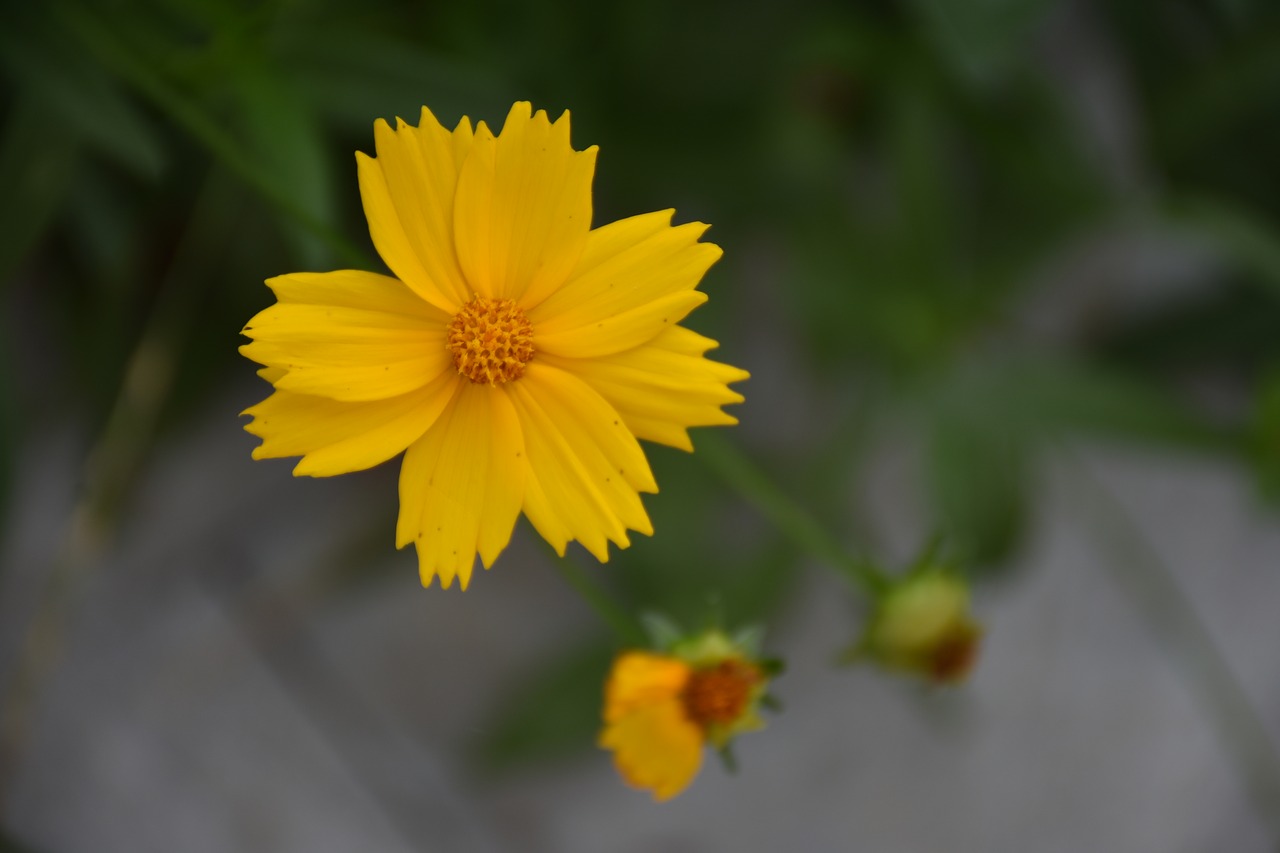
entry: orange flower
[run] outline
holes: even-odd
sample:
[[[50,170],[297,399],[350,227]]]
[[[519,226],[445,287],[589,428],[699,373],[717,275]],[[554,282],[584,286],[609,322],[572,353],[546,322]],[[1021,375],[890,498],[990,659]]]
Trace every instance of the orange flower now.
[[[721,633],[714,632],[675,650],[672,655],[627,650],[616,659],[605,688],[604,725],[598,745],[614,752],[615,766],[627,784],[652,791],[655,801],[668,800],[683,791],[697,774],[706,742],[721,750],[738,734],[764,727],[757,709],[769,683],[763,666],[748,657]]]

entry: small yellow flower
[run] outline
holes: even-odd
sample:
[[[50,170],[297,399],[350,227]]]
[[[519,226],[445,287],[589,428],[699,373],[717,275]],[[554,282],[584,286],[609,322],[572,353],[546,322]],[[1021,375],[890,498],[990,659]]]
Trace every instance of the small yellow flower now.
[[[720,408],[744,399],[726,386],[747,378],[747,372],[703,357],[716,343],[677,324],[707,297],[695,288],[722,251],[699,240],[707,225],[671,225],[672,210],[636,216],[593,229],[591,189],[597,148],[572,149],[567,111],[556,123],[524,102],[514,104],[499,135],[464,118],[451,133],[424,107],[419,125],[375,123],[376,158],[357,153],[360,189],[373,243],[396,278],[354,270],[286,275],[267,281],[278,301],[246,324],[242,353],[260,364],[275,393],[249,410],[248,432],[263,439],[253,458],[301,456],[294,475],[327,476],[368,468],[406,451],[401,470],[397,547],[415,544],[424,586],[438,575],[446,589],[456,577],[465,590],[478,554],[487,569],[505,547],[521,511],[561,555],[572,539],[606,562],[609,541],[626,548],[629,530],[653,533],[638,493],[658,491],[638,438],[691,450],[687,427],[737,423]]]
[[[598,745],[614,752],[615,767],[629,785],[651,791],[655,800],[662,801],[676,796],[688,786],[701,766],[704,744],[724,749],[735,735],[764,727],[757,710],[769,684],[764,665],[746,657],[722,634],[713,632],[667,654],[628,650],[616,659],[605,687],[604,726]]]
[[[929,569],[906,577],[885,593],[877,605],[868,628],[855,650],[856,656],[867,656],[886,668],[907,672],[941,684],[959,683],[967,677],[976,661],[982,633],[981,626],[971,617],[969,588],[961,578],[945,570]]]

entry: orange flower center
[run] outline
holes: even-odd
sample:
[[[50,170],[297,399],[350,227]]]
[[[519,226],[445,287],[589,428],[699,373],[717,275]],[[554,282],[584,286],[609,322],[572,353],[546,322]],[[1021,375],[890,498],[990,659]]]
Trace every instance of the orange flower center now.
[[[499,385],[520,378],[534,354],[532,327],[523,311],[512,300],[487,298],[481,296],[466,304],[454,317],[447,329],[446,347],[450,350],[454,364],[459,373],[477,384]]]
[[[726,660],[713,667],[693,672],[684,689],[682,696],[685,709],[691,719],[703,727],[712,724],[729,725],[739,719],[744,712],[754,687],[760,682],[761,675],[756,667],[739,660]]]

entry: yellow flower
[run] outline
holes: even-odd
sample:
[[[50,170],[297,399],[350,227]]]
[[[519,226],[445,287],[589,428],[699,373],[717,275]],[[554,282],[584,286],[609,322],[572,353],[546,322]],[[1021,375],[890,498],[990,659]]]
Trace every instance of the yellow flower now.
[[[613,751],[616,769],[628,784],[651,791],[655,800],[662,801],[676,796],[688,786],[700,768],[705,743],[723,749],[735,735],[764,727],[757,710],[768,684],[763,666],[745,657],[721,634],[713,632],[689,647],[675,649],[671,655],[628,650],[616,659],[605,687],[604,728],[599,737],[599,746]]]
[[[716,343],[676,324],[707,298],[695,288],[722,251],[698,240],[708,226],[698,223],[671,226],[672,210],[635,216],[593,229],[591,190],[597,148],[572,150],[567,112],[555,123],[523,101],[513,106],[499,135],[464,118],[451,133],[424,107],[419,126],[375,124],[376,159],[357,153],[360,190],[374,245],[396,278],[353,270],[285,275],[267,281],[278,301],[246,324],[242,353],[260,364],[275,393],[251,409],[247,431],[263,439],[253,458],[301,456],[294,475],[327,476],[368,468],[406,451],[401,470],[397,547],[415,544],[424,586],[438,575],[446,589],[456,576],[466,589],[477,553],[487,569],[505,547],[520,511],[560,554],[572,539],[606,562],[609,542],[628,547],[628,530],[653,533],[638,493],[658,491],[637,437],[691,450],[687,427],[737,423],[720,406],[744,399],[726,386],[749,374],[703,357]]]

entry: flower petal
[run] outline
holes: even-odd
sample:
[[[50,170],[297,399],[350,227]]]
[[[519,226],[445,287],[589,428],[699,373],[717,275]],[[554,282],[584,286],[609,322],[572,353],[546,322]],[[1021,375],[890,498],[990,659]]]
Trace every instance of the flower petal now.
[[[620,775],[629,785],[652,791],[655,800],[662,801],[676,796],[690,784],[700,768],[703,749],[703,736],[698,726],[687,718],[680,699],[672,698],[655,704],[642,706],[607,724],[599,739],[599,746],[614,751],[614,763]]]
[[[375,273],[356,270],[340,270],[320,273],[307,272],[282,275],[266,281],[279,302],[346,307],[419,317],[425,320],[442,320],[447,323],[450,315],[425,302],[398,279]]]
[[[537,361],[530,363],[523,378],[509,385],[524,433],[530,474],[524,497],[524,512],[537,530],[562,556],[568,541],[575,539],[602,562],[608,561],[607,539],[628,548],[627,528],[651,535],[652,527],[637,491],[654,492],[658,490],[642,450],[613,408],[583,381],[560,369]]]
[[[428,432],[407,449],[400,479],[401,506],[397,526],[397,548],[415,542],[424,587],[438,574],[443,588],[448,588],[456,575],[463,590],[469,582],[477,551],[487,569],[507,545],[523,500],[527,467],[523,461],[524,447],[520,422],[505,390],[459,381],[453,401]]]
[[[718,245],[697,242],[708,226],[697,222],[671,227],[672,210],[668,210],[623,219],[592,231],[580,262],[565,285],[528,313],[545,346],[564,355],[587,357],[615,352],[643,343],[661,332],[666,324],[675,324],[703,299],[669,300],[675,294],[693,292],[709,267],[723,255]],[[684,312],[676,316],[644,310],[652,304],[688,304]],[[575,353],[565,347],[577,346]]]
[[[716,346],[716,342],[678,326],[667,330],[649,343],[620,353],[593,359],[567,359],[548,354],[538,355],[545,363],[558,367],[584,380],[617,410],[632,433],[641,438],[692,451],[692,445],[686,431],[687,427],[734,424],[738,420],[720,409],[723,405],[743,402],[744,397],[726,386],[750,377],[746,371],[705,358],[701,353]]]
[[[605,722],[613,722],[640,706],[657,703],[680,695],[692,672],[688,664],[677,658],[646,652],[631,651],[622,654],[615,660],[605,690],[605,705],[603,714]]]
[[[254,341],[241,347],[241,353],[259,363],[288,371],[274,382],[278,389],[348,401],[386,399],[422,388],[451,366],[444,340],[449,316],[416,298],[402,283],[388,277],[352,271],[319,274],[296,274],[269,281],[281,301],[256,315],[242,331]]]
[[[664,296],[613,316],[603,317],[584,326],[567,327],[559,323],[551,322],[541,325],[534,323],[534,345],[537,350],[570,358],[584,359],[601,357],[639,346],[654,339],[665,329],[675,326],[695,308],[707,300],[707,294],[694,290],[686,290]]]
[[[362,200],[374,245],[386,264],[423,299],[452,314],[469,299],[468,289],[457,262],[453,232],[454,203],[460,166],[470,148],[473,136],[469,120],[464,117],[453,133],[442,127],[431,112],[424,106],[417,128],[398,118],[396,131],[380,118],[374,125],[377,159],[357,151],[358,174]]]
[[[434,382],[407,394],[382,400],[348,402],[278,390],[263,401],[241,413],[253,416],[254,420],[245,426],[246,431],[264,440],[252,453],[254,459],[303,456],[294,470],[294,476],[330,476],[369,468],[391,458],[405,449],[429,428],[452,397],[454,385],[460,381],[456,375],[444,372]]]
[[[592,216],[591,187],[597,149],[593,147],[577,153],[570,144],[568,111],[552,124],[543,110],[532,115],[527,101],[514,104],[498,138],[479,129],[466,161],[460,167],[454,211],[454,229],[458,260],[470,286],[485,297],[514,299],[524,308],[532,307],[562,285],[577,264],[587,241]]]

